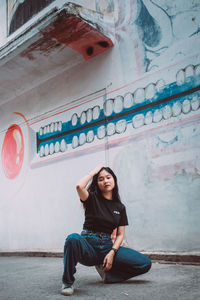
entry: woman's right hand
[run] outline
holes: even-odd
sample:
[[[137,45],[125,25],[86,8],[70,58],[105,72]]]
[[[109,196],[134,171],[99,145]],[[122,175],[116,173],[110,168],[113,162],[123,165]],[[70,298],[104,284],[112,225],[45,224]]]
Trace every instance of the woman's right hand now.
[[[95,175],[105,166],[103,164],[100,164],[96,166],[90,173],[93,177]]]
[[[81,200],[83,201],[87,200],[89,194],[87,190],[87,185],[89,182],[93,177],[95,175],[100,171],[103,166],[104,168],[104,165],[102,164],[97,165],[88,175],[87,175],[82,178],[78,183],[76,187],[78,193]]]

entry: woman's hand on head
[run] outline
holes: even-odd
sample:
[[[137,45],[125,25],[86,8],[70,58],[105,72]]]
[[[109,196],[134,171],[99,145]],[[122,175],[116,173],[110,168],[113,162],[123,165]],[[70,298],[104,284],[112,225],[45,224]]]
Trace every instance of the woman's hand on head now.
[[[87,190],[87,186],[89,182],[93,177],[95,175],[105,166],[103,164],[99,164],[88,174],[84,176],[84,177],[80,179],[76,186],[77,191],[81,200],[84,201],[86,201],[89,195],[88,191]]]
[[[104,167],[106,167],[102,164],[98,164],[90,173],[93,177],[95,175]]]

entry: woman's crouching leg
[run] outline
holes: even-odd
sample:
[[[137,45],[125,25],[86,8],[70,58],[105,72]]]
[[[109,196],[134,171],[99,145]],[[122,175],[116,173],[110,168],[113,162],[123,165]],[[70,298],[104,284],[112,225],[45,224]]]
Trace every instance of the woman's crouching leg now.
[[[63,257],[64,266],[64,270],[62,280],[65,285],[67,285],[71,286],[74,282],[75,278],[74,279],[74,275],[76,271],[76,266],[78,262],[82,263],[86,265],[91,265],[97,261],[97,255],[92,246],[80,235],[76,233],[73,233],[68,236],[65,241]]]
[[[106,272],[106,278],[104,282],[107,283],[115,283],[123,281],[131,278],[145,273],[149,271],[151,267],[151,260],[146,256],[132,249],[123,247],[120,247],[116,255],[115,256],[112,268],[110,271]]]

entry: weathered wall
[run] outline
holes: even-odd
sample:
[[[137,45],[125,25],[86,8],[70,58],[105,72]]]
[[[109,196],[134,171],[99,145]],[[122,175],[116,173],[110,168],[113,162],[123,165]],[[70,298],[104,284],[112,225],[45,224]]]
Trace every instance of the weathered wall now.
[[[14,97],[0,106],[0,141],[1,153],[0,176],[1,195],[0,204],[0,250],[62,250],[64,236],[74,231],[80,232],[83,220],[83,212],[75,191],[76,181],[97,164],[102,162],[113,168],[119,179],[119,184],[122,200],[126,204],[129,221],[126,234],[129,245],[139,250],[156,251],[200,251],[199,201],[200,189],[200,126],[199,122],[200,98],[199,19],[200,5],[199,1],[178,1],[123,0],[119,1],[96,1],[91,8],[87,0],[87,7],[105,15],[95,21],[104,26],[113,35],[115,47],[87,61],[80,60],[78,64],[60,72],[38,84]],[[18,58],[14,57],[4,65],[4,71],[16,64]],[[30,56],[23,57],[25,69]],[[72,1],[82,5],[84,1]],[[0,79],[5,75],[0,71]],[[91,12],[88,16],[94,21]]]

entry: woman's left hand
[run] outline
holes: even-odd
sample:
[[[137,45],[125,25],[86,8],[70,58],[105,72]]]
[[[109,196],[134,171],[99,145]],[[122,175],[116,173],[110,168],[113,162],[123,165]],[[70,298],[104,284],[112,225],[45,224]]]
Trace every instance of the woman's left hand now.
[[[112,267],[114,256],[114,254],[115,256],[114,251],[110,251],[105,257],[103,263],[103,268],[104,266],[103,270],[105,271],[109,271]]]

